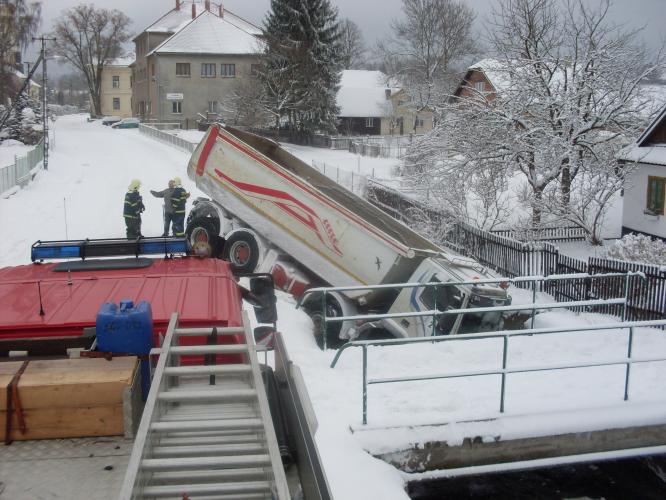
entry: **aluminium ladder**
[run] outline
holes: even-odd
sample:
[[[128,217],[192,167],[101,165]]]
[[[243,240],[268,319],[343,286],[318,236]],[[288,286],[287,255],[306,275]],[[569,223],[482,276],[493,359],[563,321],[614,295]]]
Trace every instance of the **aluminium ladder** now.
[[[165,336],[119,497],[120,500],[163,498],[190,499],[255,499],[288,500],[290,496],[273,426],[247,315],[243,314],[244,327],[212,328],[177,328],[177,316],[174,312]],[[181,355],[189,356],[189,361],[203,358],[209,360],[221,354],[240,354],[244,361],[236,364],[200,364],[180,365]],[[245,344],[217,344],[216,336],[242,335]],[[199,344],[179,346],[178,339],[185,337],[204,339]]]

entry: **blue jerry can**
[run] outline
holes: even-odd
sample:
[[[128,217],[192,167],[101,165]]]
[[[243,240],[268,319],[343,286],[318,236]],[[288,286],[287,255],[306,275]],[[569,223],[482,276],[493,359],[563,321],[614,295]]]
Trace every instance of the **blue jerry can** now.
[[[98,312],[96,322],[97,350],[103,352],[130,354],[141,356],[148,355],[152,347],[152,335],[153,325],[151,305],[146,301],[141,301],[135,306],[131,300],[122,300],[119,305],[112,303],[103,303]],[[141,362],[142,388],[144,401],[146,399],[150,385],[149,361],[146,356]]]

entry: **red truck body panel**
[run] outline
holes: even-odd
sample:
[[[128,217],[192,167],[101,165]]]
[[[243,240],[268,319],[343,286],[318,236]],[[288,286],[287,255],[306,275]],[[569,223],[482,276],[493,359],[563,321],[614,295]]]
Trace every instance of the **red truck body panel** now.
[[[135,269],[75,271],[70,273],[53,271],[56,264],[33,264],[0,269],[0,339],[23,339],[56,336],[81,336],[84,328],[95,326],[97,312],[102,303],[128,299],[137,302],[145,300],[152,304],[154,345],[159,345],[159,335],[165,332],[173,312],[179,313],[179,327],[226,326],[242,326],[242,301],[241,294],[228,263],[217,259],[185,258],[155,259],[150,267]],[[220,337],[219,343],[239,342],[240,338]],[[40,316],[40,295],[44,314]]]

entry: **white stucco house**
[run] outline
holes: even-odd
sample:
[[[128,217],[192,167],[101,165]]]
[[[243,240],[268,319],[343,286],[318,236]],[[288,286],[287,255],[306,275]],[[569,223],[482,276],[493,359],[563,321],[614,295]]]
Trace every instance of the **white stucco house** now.
[[[617,158],[623,162],[637,165],[627,177],[624,193],[622,233],[641,233],[666,239],[666,216],[665,212],[666,180],[666,105],[657,117],[638,139],[634,144],[624,149]]]

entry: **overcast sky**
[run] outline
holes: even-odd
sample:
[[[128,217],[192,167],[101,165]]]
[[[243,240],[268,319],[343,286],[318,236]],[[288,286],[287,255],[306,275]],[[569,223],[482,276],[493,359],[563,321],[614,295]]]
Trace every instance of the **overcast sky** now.
[[[93,3],[98,7],[119,9],[132,19],[131,31],[137,34],[162,15],[175,6],[175,0],[87,0],[42,0],[43,31],[49,31],[55,18],[59,17],[61,10],[83,3]],[[372,46],[376,40],[387,35],[391,20],[400,17],[402,0],[332,0],[332,4],[338,8],[340,16],[349,18],[361,28],[367,45]],[[627,23],[634,27],[645,26],[644,38],[648,45],[654,47],[659,46],[661,40],[666,34],[666,0],[614,0],[611,18],[614,22]],[[227,0],[222,3],[230,11],[260,26],[270,6],[270,0]],[[484,16],[491,8],[494,0],[463,0],[478,13],[477,32],[482,33]],[[593,4],[598,0],[584,0]],[[219,0],[212,0],[217,4]]]

